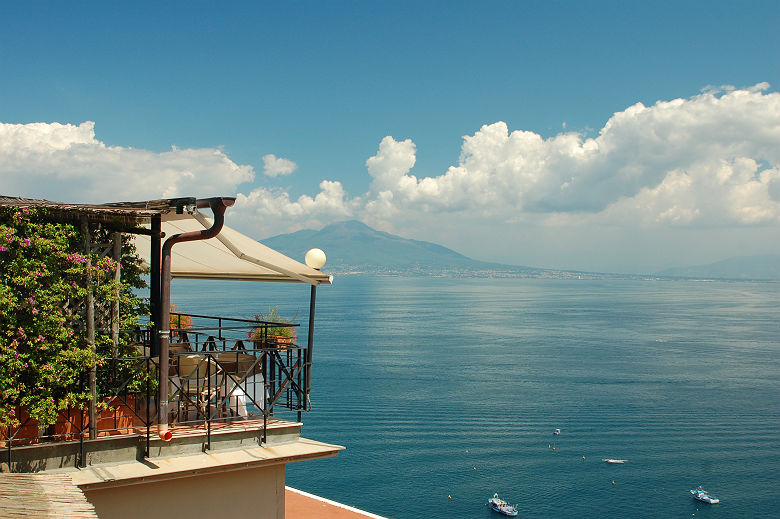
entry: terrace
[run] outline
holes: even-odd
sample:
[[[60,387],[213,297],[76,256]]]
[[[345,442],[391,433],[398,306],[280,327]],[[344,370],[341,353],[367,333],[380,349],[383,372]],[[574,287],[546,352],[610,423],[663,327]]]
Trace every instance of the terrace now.
[[[79,222],[85,237],[102,228],[113,237],[113,244],[84,242],[84,258],[99,251],[119,261],[123,234],[132,234],[137,251],[149,267],[151,316],[147,327],[119,331],[117,307],[96,301],[91,290],[99,281],[85,277],[88,296],[72,305],[82,318],[88,344],[95,350],[95,334],[114,342],[110,355],[101,357],[64,391],[90,395],[88,403],[59,410],[55,423],[42,427],[20,407],[15,410],[19,426],[0,429],[0,472],[67,472],[102,517],[166,516],[172,513],[203,517],[212,513],[228,514],[254,507],[258,517],[284,517],[284,464],[291,462],[334,456],[342,447],[301,438],[302,413],[310,410],[311,378],[316,290],[318,284],[330,284],[331,277],[320,272],[321,263],[308,267],[224,226],[224,213],[234,200],[182,198],[135,203],[89,205],[0,197],[0,206],[45,208],[62,221]],[[309,285],[310,304],[304,344],[276,335],[280,328],[299,329],[300,324],[170,312],[170,282],[175,277],[285,282]],[[168,498],[183,483],[191,495],[229,490],[240,497],[213,508],[198,501],[170,503]],[[256,499],[263,501],[262,510],[256,510]],[[214,214],[210,219],[202,213],[207,208]]]
[[[10,429],[0,429],[0,445],[7,451],[5,460],[11,472],[41,471],[70,466],[85,468],[91,459],[98,458],[104,462],[147,458],[164,453],[167,445],[176,445],[176,452],[209,451],[244,443],[254,438],[259,446],[278,443],[300,429],[301,413],[308,410],[309,379],[308,349],[273,333],[275,328],[300,326],[296,323],[284,323],[200,315],[172,313],[172,322],[185,321],[192,324],[185,328],[170,328],[172,340],[169,347],[168,393],[170,439],[161,441],[156,432],[158,421],[157,393],[154,382],[159,379],[159,356],[151,356],[151,333],[145,333],[133,341],[137,356],[101,358],[98,364],[96,401],[100,403],[96,419],[91,423],[87,410],[71,408],[60,411],[55,425],[43,429],[20,408],[17,412],[22,417],[20,426]],[[88,384],[89,372],[85,370],[78,384],[83,387]],[[71,443],[69,447],[50,448],[61,443]]]

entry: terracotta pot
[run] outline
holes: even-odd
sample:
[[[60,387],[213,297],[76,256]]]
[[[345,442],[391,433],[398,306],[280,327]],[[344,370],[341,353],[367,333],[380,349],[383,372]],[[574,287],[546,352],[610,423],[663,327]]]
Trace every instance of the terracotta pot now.
[[[124,400],[117,398],[102,400],[112,408],[101,410],[97,415],[97,436],[99,437],[122,434],[129,434],[134,432],[134,427],[141,425],[134,412],[136,405],[136,396],[128,395]],[[73,408],[61,411],[57,421],[54,425],[54,440],[59,441],[65,441],[77,438],[83,426],[86,435],[89,418],[89,411]]]
[[[140,420],[135,417],[136,397],[133,395],[129,395],[123,400],[119,398],[103,399],[111,408],[100,411],[97,418],[97,437],[134,433],[134,428],[142,425]],[[66,441],[77,439],[82,427],[86,434],[89,420],[89,411],[75,408],[62,410],[58,413],[57,420],[53,426],[53,440],[58,441]],[[20,445],[38,443],[40,436],[46,435],[46,431],[40,431],[38,421],[30,420],[24,427],[10,428],[0,428],[0,447],[7,447],[5,439],[15,434],[14,445]],[[22,423],[29,418],[29,414],[22,408],[17,411]]]
[[[37,443],[40,435],[38,422],[31,419],[26,423],[30,416],[23,407],[16,409],[16,414],[23,426],[7,428],[9,427],[0,428],[0,447],[7,447],[7,439],[13,436],[13,445],[23,445]]]
[[[111,409],[102,410],[97,417],[97,422],[98,436],[105,436],[121,434],[128,434],[133,432],[135,418],[136,398],[134,395],[128,395],[123,399],[117,397],[107,402]]]
[[[282,350],[286,350],[288,344],[294,344],[294,340],[292,337],[276,335],[268,335],[266,339],[259,341],[255,341],[256,347],[270,347],[277,348]]]

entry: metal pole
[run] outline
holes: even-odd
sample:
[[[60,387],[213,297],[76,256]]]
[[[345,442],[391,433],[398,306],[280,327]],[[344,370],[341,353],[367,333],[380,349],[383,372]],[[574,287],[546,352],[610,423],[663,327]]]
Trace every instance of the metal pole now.
[[[195,231],[174,235],[167,239],[163,245],[161,253],[161,311],[159,335],[160,339],[160,357],[158,432],[160,438],[166,441],[170,440],[172,436],[168,428],[168,382],[170,329],[170,286],[172,277],[171,270],[171,263],[172,247],[178,243],[209,239],[219,234],[224,223],[224,215],[227,208],[233,204],[234,200],[228,199],[209,199],[209,205],[214,217],[212,227],[201,231]]]
[[[151,225],[151,246],[150,269],[150,311],[153,324],[150,348],[150,356],[158,356],[160,353],[160,342],[159,333],[161,321],[161,215],[152,216]]]
[[[91,245],[91,240],[89,226],[85,217],[81,221],[81,231],[84,236],[84,245],[85,255],[87,259],[85,279],[87,291],[86,298],[86,322],[87,344],[95,355],[95,330],[94,307],[94,298],[92,282]],[[96,438],[97,425],[96,422],[97,417],[96,408],[97,393],[96,384],[96,359],[93,359],[89,372],[89,388],[91,397],[89,404],[89,436],[91,440]]]
[[[119,340],[119,289],[118,285],[121,279],[121,232],[113,232],[113,259],[116,264],[116,269],[114,273],[114,280],[117,284],[117,288],[114,295],[115,299],[112,304],[111,328],[112,342],[112,355],[115,367],[118,356]]]
[[[206,449],[211,451],[211,355],[207,352],[206,358],[207,366],[206,364],[207,377],[206,384],[207,382],[206,403],[206,414],[207,436],[207,445]]]
[[[313,361],[314,328],[316,297],[316,285],[311,286],[310,300],[309,319],[307,344],[306,361],[306,385],[304,409],[308,409],[310,401],[309,394],[311,390],[311,372]]]

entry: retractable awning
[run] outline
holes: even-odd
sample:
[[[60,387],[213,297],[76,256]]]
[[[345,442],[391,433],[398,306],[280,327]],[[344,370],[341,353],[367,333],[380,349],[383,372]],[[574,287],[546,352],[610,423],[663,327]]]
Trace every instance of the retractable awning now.
[[[313,285],[332,283],[332,277],[284,255],[225,225],[217,236],[211,239],[179,243],[174,246],[171,257],[171,273],[173,278],[238,280],[307,283]],[[162,230],[165,234],[164,240],[180,233],[203,230],[212,226],[212,220],[199,214],[169,214],[162,215]],[[143,235],[135,235],[134,239],[138,254],[148,265],[150,260],[151,237]]]

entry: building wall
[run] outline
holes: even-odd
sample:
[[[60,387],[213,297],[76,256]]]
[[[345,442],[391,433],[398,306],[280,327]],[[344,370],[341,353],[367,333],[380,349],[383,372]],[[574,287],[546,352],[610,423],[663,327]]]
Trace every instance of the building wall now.
[[[284,519],[285,513],[284,499],[285,491],[285,464],[279,464],[268,467],[185,477],[158,482],[121,486],[92,490],[83,490],[87,498],[93,505],[100,519],[150,519],[161,518],[172,519],[183,517],[190,519],[230,519],[236,517],[250,517],[254,519]]]

